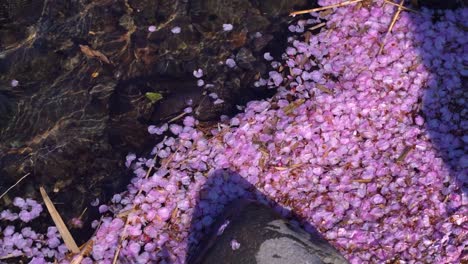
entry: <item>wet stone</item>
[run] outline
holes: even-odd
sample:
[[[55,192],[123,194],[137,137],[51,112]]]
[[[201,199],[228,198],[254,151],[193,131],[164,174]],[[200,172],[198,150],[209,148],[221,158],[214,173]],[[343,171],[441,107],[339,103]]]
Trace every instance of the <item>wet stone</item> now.
[[[210,235],[195,249],[188,263],[201,263],[205,264],[218,263],[221,258],[225,261],[222,263],[263,264],[305,263],[312,264],[326,263],[334,264],[349,263],[330,244],[317,234],[309,234],[299,227],[284,219],[268,207],[257,202],[243,200],[232,203],[216,223]],[[224,225],[224,232],[219,230]],[[238,243],[235,248],[232,243]]]

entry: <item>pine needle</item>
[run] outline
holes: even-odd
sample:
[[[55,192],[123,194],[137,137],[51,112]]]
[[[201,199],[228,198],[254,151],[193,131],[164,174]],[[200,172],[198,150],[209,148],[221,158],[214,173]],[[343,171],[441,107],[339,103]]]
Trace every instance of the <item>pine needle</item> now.
[[[397,158],[396,162],[399,163],[400,163],[406,158],[409,153],[414,147],[412,146],[406,146],[401,155]]]
[[[360,2],[364,0],[350,0],[340,3],[322,7],[305,10],[297,11],[290,13],[290,16],[293,16],[301,14],[305,14],[313,12],[317,12],[333,8],[338,7],[346,6],[347,5]]]
[[[4,256],[0,256],[0,260],[4,260],[12,258],[20,257],[24,255],[22,254],[18,254],[20,255],[11,254],[11,253],[9,254]]]
[[[355,181],[353,182],[362,183],[369,183],[373,181],[370,179],[357,179],[352,181]]]
[[[40,186],[40,192],[44,201],[45,204],[60,234],[63,239],[65,244],[70,251],[75,254],[79,253],[80,251],[70,232],[69,231],[60,215],[56,209],[54,205],[47,194],[44,188]]]
[[[171,123],[178,120],[179,119],[185,116],[186,114],[187,113],[183,112],[182,113],[171,119],[166,123]]]
[[[419,13],[419,11],[409,8],[405,7],[406,6],[401,6],[402,9],[406,11],[412,12],[415,13]],[[387,3],[391,5],[398,6],[400,6],[400,5],[389,0],[383,0]]]
[[[23,176],[14,184],[10,187],[3,193],[0,195],[0,199],[4,197],[7,193],[17,185],[25,178],[31,174],[29,173],[27,173],[27,174]]]
[[[310,32],[311,31],[315,30],[326,25],[326,24],[327,23],[324,22],[320,23],[316,25],[313,25],[315,26],[309,28]]]

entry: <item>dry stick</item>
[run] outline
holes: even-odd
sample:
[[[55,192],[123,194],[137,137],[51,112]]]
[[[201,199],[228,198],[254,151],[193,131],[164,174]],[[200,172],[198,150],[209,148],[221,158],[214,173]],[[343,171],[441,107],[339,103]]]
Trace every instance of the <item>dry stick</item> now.
[[[327,6],[316,8],[305,10],[297,11],[290,13],[290,16],[293,16],[301,14],[305,14],[313,12],[317,12],[333,8],[338,7],[346,6],[347,5],[360,2],[364,0],[350,0],[337,4],[335,4]]]
[[[84,257],[88,255],[91,252],[92,248],[94,242],[93,242],[92,238],[91,239],[81,246],[80,245],[81,250],[79,255],[72,256],[72,260],[71,260],[70,264],[80,264]],[[103,216],[102,215],[97,226],[92,236],[91,237],[94,237],[101,225]]]
[[[166,123],[170,123],[175,121],[181,118],[187,114],[184,112],[171,119]]]
[[[69,231],[55,207],[43,187],[40,187],[40,192],[47,208],[59,232],[63,239],[65,244],[70,251],[75,254],[79,253],[80,251],[70,232]]]
[[[416,13],[419,13],[419,11],[409,8],[402,6],[401,7],[402,9],[408,11]],[[383,0],[387,3],[395,6],[400,6],[400,5],[389,0]]]
[[[201,107],[202,104],[207,97],[206,94],[202,99],[197,107],[196,111],[195,109],[195,114],[198,115],[199,115],[199,111]]]
[[[397,158],[396,162],[399,163],[403,161],[407,156],[412,149],[413,151],[414,146],[406,146],[403,151],[401,155]]]
[[[23,256],[23,254],[16,255],[11,253],[10,254],[3,256],[0,257],[0,260],[4,260],[12,258],[15,258]]]
[[[82,212],[78,218],[81,219],[82,219],[83,215],[84,215],[88,208],[87,206]]]
[[[313,31],[313,30],[317,29],[326,25],[326,23],[324,22],[322,23],[321,23],[309,28],[309,30]]]
[[[7,193],[17,185],[25,178],[31,174],[29,173],[27,173],[27,174],[23,176],[14,184],[10,187],[3,193],[0,195],[0,199],[4,197]]]
[[[402,9],[404,1],[405,0],[401,0],[399,6],[398,4],[398,9],[393,17],[393,18],[386,34],[385,35],[380,47],[378,54],[379,55],[381,54],[384,48],[385,42],[388,36],[391,32],[399,16],[399,15],[403,9]]]
[[[93,244],[93,240],[89,240],[89,241],[85,243],[79,254],[80,255],[74,256],[70,263],[71,264],[80,264],[84,258],[86,256],[91,252]]]

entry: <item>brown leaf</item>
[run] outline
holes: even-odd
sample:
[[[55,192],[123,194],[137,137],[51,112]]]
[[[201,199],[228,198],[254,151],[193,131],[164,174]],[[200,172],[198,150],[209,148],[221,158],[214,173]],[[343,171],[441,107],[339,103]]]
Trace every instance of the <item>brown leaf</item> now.
[[[317,83],[316,86],[317,88],[323,92],[327,93],[328,94],[333,94],[333,91],[329,89],[325,86]]]
[[[397,163],[401,163],[407,156],[412,149],[413,151],[414,146],[406,146],[401,154],[397,159],[396,161]]]
[[[244,43],[245,45],[247,39],[247,35],[246,32],[239,32],[234,34],[231,40],[232,45],[233,43],[234,48],[238,48],[244,46]]]
[[[305,102],[305,99],[298,99],[298,100],[292,103],[291,103],[287,106],[283,108],[284,113],[288,115],[289,114],[293,112],[294,110]]]
[[[101,61],[108,64],[111,64],[110,60],[104,54],[99,51],[91,49],[88,45],[79,45],[81,50],[86,56],[99,59]]]

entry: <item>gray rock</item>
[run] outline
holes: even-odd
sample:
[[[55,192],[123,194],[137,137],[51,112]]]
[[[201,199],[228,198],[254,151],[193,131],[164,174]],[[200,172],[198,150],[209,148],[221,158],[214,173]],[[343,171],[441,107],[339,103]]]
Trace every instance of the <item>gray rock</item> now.
[[[248,264],[252,263],[265,264],[301,263],[308,264],[331,263],[329,264],[349,263],[343,256],[318,234],[310,234],[295,226],[268,207],[257,202],[244,200],[235,202],[215,224],[212,233],[201,242],[199,247],[192,251],[193,255],[188,259],[188,263],[201,263],[205,264],[216,263],[236,263]],[[241,245],[235,251],[230,245],[234,239]],[[219,228],[228,221],[230,222],[220,235]]]

